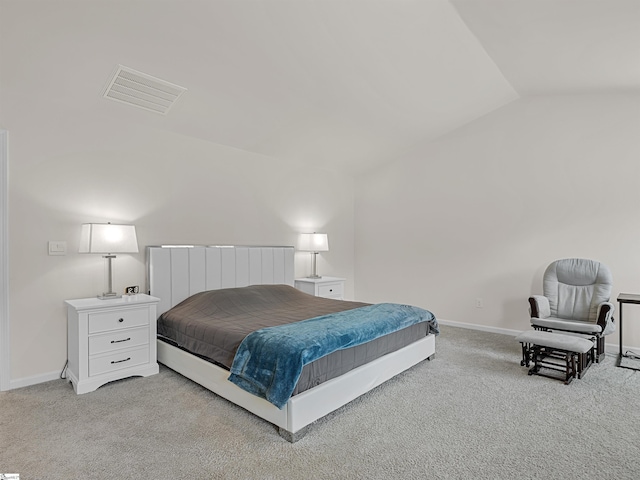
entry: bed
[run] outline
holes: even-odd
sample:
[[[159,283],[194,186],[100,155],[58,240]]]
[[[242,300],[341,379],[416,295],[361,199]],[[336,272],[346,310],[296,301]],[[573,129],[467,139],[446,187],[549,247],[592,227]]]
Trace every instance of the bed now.
[[[293,305],[285,314],[271,313],[271,303],[264,307],[278,325],[287,323],[302,310],[313,313],[308,318],[336,315],[351,315],[380,307],[356,302],[345,302],[310,296],[294,289],[294,247],[249,247],[233,246],[191,247],[173,246],[169,247],[148,247],[148,279],[151,295],[160,298],[158,309],[159,320],[158,361],[208,389],[275,425],[285,439],[293,443],[303,436],[312,423],[405,370],[435,354],[435,319],[429,323],[419,322],[380,338],[325,356],[305,366],[290,398],[278,406],[266,399],[248,392],[230,381],[230,351],[237,347],[238,341],[219,357],[214,351],[200,350],[192,345],[185,349],[189,342],[180,337],[172,339],[171,331],[180,329],[165,321],[207,309],[203,305],[242,305],[247,294],[274,297],[283,305]],[[340,356],[359,359],[355,364],[337,367],[333,357]],[[333,365],[332,375],[318,374],[319,366]],[[197,321],[187,317],[186,323],[192,330],[197,327]],[[288,318],[278,320],[278,315]],[[241,336],[247,333],[235,332]]]

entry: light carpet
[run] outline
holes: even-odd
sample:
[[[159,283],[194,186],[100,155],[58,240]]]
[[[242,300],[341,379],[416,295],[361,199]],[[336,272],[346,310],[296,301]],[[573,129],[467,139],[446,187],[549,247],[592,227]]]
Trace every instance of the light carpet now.
[[[292,445],[279,436],[275,427],[164,367],[157,376],[116,381],[88,394],[76,396],[70,384],[62,380],[0,393],[0,473],[20,473],[20,479],[300,479],[579,479],[640,479],[640,373],[615,367],[613,353],[568,386],[554,380],[528,376],[526,368],[520,366],[520,345],[510,336],[444,326],[436,342],[436,359],[420,364],[314,424],[302,440]]]

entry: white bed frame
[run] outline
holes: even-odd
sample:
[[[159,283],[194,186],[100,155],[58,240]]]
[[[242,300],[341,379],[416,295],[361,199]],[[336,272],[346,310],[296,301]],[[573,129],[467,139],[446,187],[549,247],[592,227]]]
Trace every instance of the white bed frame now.
[[[163,364],[219,395],[277,426],[281,435],[292,443],[305,435],[307,426],[421,361],[431,357],[435,354],[435,336],[431,334],[423,339],[304,392],[292,397],[282,409],[241,389],[227,380],[230,372],[162,341],[157,342],[158,362]],[[159,315],[193,294],[206,290],[238,287],[259,284],[281,284],[294,285],[294,247],[255,247],[233,246],[191,247],[173,246],[168,247],[148,247],[148,267],[150,294],[161,299],[157,309]]]

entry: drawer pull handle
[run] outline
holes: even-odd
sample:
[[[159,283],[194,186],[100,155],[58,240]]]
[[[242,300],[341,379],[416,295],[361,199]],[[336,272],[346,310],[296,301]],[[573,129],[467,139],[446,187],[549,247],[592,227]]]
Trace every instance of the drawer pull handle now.
[[[333,289],[329,289],[330,292],[333,292]]]
[[[111,364],[115,364],[125,362],[130,360],[132,358],[130,357],[127,358],[123,360],[113,361],[111,361]]]
[[[120,323],[122,323],[124,320],[124,318],[119,318],[118,321]]]
[[[111,344],[125,342],[131,340],[130,336],[129,338],[118,340],[113,340],[112,339]]]

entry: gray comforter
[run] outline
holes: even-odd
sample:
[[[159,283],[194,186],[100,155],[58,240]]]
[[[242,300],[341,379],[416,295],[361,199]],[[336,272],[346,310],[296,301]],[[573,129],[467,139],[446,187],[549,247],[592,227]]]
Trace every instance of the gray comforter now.
[[[363,307],[366,303],[335,300],[312,296],[286,285],[257,285],[247,287],[208,291],[199,293],[190,297],[163,314],[158,320],[158,337],[167,340],[179,347],[228,369],[230,368],[240,343],[249,333],[263,328],[291,323],[332,313]],[[304,391],[381,356],[403,347],[429,334],[429,323],[420,323],[359,346],[335,352],[305,366],[293,394]]]

